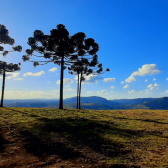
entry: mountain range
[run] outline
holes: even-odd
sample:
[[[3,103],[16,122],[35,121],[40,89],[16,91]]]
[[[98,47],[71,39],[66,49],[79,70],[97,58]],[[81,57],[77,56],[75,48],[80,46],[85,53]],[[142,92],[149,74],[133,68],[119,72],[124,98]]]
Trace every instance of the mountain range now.
[[[167,110],[168,108],[168,97],[156,98],[147,98],[127,99],[120,99],[108,100],[102,97],[94,96],[90,96],[92,97],[81,97],[81,105],[82,109],[104,110],[124,109],[162,109]],[[4,106],[7,107],[31,107],[50,108],[58,108],[59,103],[59,99],[15,99],[11,100],[7,99],[5,100],[4,101]],[[76,108],[77,97],[74,97],[70,98],[64,99],[64,108]]]

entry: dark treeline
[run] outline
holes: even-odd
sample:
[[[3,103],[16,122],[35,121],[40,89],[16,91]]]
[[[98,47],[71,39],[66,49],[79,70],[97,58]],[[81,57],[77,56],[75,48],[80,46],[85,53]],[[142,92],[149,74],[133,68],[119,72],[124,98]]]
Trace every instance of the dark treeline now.
[[[78,79],[77,86],[77,108],[81,110],[81,104],[80,100],[81,94],[81,83],[85,80],[85,76],[92,75],[90,74],[97,75],[102,74],[110,69],[107,68],[104,72],[103,69],[102,63],[99,63],[97,53],[99,49],[99,45],[95,41],[93,38],[86,38],[85,33],[79,32],[71,36],[70,36],[68,31],[63,24],[58,24],[56,29],[50,30],[50,34],[45,34],[40,30],[34,30],[33,37],[29,37],[27,42],[30,48],[25,50],[26,54],[22,56],[23,62],[29,61],[33,63],[34,67],[47,64],[51,62],[55,64],[60,66],[60,94],[59,109],[63,109],[63,88],[64,70],[68,68],[69,73],[73,75],[77,75]],[[8,64],[4,61],[0,61],[0,74],[3,75],[2,95],[1,100],[1,107],[3,107],[3,102],[5,83],[5,72],[12,72],[20,70],[20,63],[16,64],[11,64],[13,63]],[[4,25],[0,25],[0,44],[6,44],[13,45],[16,41],[9,36],[9,32]],[[14,47],[12,51],[4,51],[4,47],[0,46],[1,54],[5,57],[9,52],[16,51],[22,51],[21,45]],[[43,58],[43,61],[40,60],[38,61],[31,60],[31,57],[38,57]],[[39,53],[39,55],[36,55],[35,52]]]

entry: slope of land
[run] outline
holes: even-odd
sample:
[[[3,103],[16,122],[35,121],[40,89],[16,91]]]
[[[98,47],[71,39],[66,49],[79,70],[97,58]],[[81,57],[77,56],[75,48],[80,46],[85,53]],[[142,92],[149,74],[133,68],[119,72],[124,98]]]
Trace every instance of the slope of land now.
[[[67,168],[72,167],[105,167],[123,168],[130,167],[134,168],[147,167],[168,167],[168,111],[164,110],[113,110],[109,111],[101,110],[84,110],[64,109],[64,110],[44,108],[0,108],[0,168],[13,167],[14,168],[37,167],[52,167],[50,168],[61,167]]]

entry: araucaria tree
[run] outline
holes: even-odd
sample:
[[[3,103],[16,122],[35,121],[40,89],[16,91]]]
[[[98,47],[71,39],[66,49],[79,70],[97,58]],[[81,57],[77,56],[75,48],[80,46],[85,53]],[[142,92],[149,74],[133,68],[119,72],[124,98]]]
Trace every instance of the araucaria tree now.
[[[9,32],[4,25],[0,24],[0,53],[3,57],[7,57],[6,56],[9,52],[13,52],[16,51],[20,52],[22,51],[22,47],[20,45],[16,46],[14,46],[15,40],[9,36]],[[5,86],[5,80],[6,72],[12,72],[20,70],[20,65],[22,64],[18,63],[20,64],[12,64],[14,63],[7,64],[6,62],[2,61],[0,61],[0,75],[3,75],[2,89],[1,104],[0,106],[3,107],[4,92]],[[13,46],[12,48],[12,50],[8,51],[3,49],[5,48],[1,45],[4,45],[7,44]]]
[[[21,69],[20,66],[22,64],[18,63],[20,64],[11,64],[13,63],[7,64],[6,62],[0,61],[0,75],[3,75],[2,89],[1,100],[1,107],[3,107],[4,93],[5,86],[5,82],[6,72],[12,72],[19,71]]]
[[[103,71],[102,64],[99,64],[98,60],[98,56],[96,55],[95,54],[92,58],[91,62],[89,62],[86,58],[82,58],[81,60],[76,63],[75,63],[70,67],[68,69],[70,74],[75,75],[77,75],[78,80],[77,83],[77,109],[81,109],[81,88],[82,84],[81,86],[82,81],[85,81],[85,77],[92,74],[95,75],[99,75],[110,71],[108,67],[104,73]]]
[[[95,54],[97,53],[99,49],[99,45],[97,44],[93,38],[86,38],[86,35],[82,32],[78,32],[80,33],[77,33],[71,37],[76,47],[75,47],[78,52],[73,58],[74,61],[68,69],[70,74],[77,75],[78,80],[77,85],[77,108],[81,108],[80,102],[81,90],[81,84],[84,79],[85,81],[83,74],[87,75],[92,74],[99,74],[103,73],[103,71],[102,64],[99,64],[98,60],[98,56]],[[109,71],[109,69],[105,70],[108,71]],[[96,71],[94,70],[97,69]]]
[[[27,54],[22,57],[24,61],[28,61],[32,62],[35,67],[39,65],[43,65],[48,63],[53,62],[53,63],[61,66],[60,81],[60,98],[59,109],[63,109],[63,77],[65,68],[70,65],[76,61],[79,55],[85,55],[84,51],[82,47],[83,46],[78,46],[80,40],[84,38],[81,33],[78,33],[72,36],[70,36],[68,31],[63,24],[59,24],[56,29],[52,29],[50,32],[50,35],[44,35],[44,33],[40,30],[36,30],[34,31],[34,35],[28,39],[28,44],[30,45],[31,49],[27,49],[26,52]],[[88,39],[87,49],[91,51],[97,50],[97,45],[90,45],[89,41]],[[30,58],[31,56],[44,58],[46,60],[31,61]],[[38,55],[35,53],[39,53]],[[92,49],[89,48],[92,47]]]
[[[70,74],[74,74],[77,75],[78,79],[77,86],[77,109],[80,108],[80,97],[81,89],[80,91],[81,86],[81,82],[79,82],[83,79],[81,75],[81,78],[79,77],[82,73],[83,70],[87,71],[86,70],[89,65],[89,60],[92,59],[91,63],[92,61],[92,64],[94,59],[95,59],[95,55],[98,50],[99,50],[99,46],[95,41],[93,38],[87,38],[86,40],[86,36],[85,33],[81,32],[75,34],[71,37],[73,41],[73,42],[75,45],[75,47],[78,52],[72,58],[74,62],[70,65],[72,66],[68,68]],[[98,62],[93,62],[96,63],[97,64]]]
[[[71,65],[71,67],[68,67],[69,73],[73,75],[77,75],[77,109],[79,109],[79,102],[80,94],[81,82],[79,82],[83,79],[84,81],[84,78],[81,78],[80,75],[82,70],[84,70],[83,66],[85,63],[85,67],[88,63],[88,60],[86,59],[81,59],[83,60],[78,60],[78,61]]]

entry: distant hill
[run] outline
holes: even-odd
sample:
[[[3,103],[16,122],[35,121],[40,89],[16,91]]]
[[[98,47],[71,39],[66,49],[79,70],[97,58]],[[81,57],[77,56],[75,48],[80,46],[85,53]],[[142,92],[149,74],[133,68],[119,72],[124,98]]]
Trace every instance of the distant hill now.
[[[163,98],[159,98],[151,101],[145,102],[142,104],[149,108],[152,109],[163,109],[168,110],[168,97],[161,97]]]
[[[92,96],[90,97],[81,97],[81,107],[84,109],[101,110],[105,110],[124,109],[163,109],[168,110],[168,97],[158,98],[147,98],[127,99],[122,99],[108,100],[104,98],[96,96]],[[17,99],[18,100],[5,100],[4,105],[4,106],[9,107],[32,107],[51,108],[58,108],[59,103],[59,99],[30,99],[26,100],[26,99],[21,100]],[[76,108],[77,97],[74,97],[70,98],[64,99],[64,108]]]
[[[59,99],[18,99],[8,100],[8,99],[4,101],[4,106],[7,107],[33,107],[48,108],[55,108],[57,107],[59,103]]]
[[[81,103],[81,108],[83,109],[98,110],[111,110],[115,109],[115,107],[109,106],[103,104],[91,103]],[[66,104],[65,103],[64,108],[68,108],[72,109],[73,107],[73,109],[77,107],[77,104],[75,103],[71,104]]]
[[[112,102],[104,98],[96,96],[92,96],[90,97],[81,97],[81,104],[87,104],[85,103],[94,104],[102,104],[108,106],[117,106],[121,104],[118,102]],[[71,97],[73,98],[68,98],[64,100],[64,104],[71,104],[75,103],[75,105],[77,101],[77,97]]]
[[[112,102],[117,102],[123,104],[139,104],[143,103],[147,101],[151,101],[156,99],[158,98],[139,98],[135,99],[120,99],[108,100]]]

